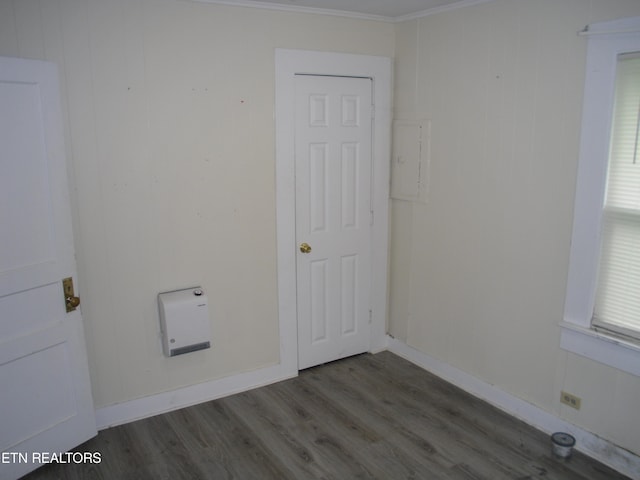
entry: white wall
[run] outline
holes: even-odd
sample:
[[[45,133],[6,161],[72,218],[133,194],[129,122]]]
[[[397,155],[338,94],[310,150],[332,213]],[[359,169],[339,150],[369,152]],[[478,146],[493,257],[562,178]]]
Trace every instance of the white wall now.
[[[184,0],[16,0],[0,2],[0,55],[52,60],[60,65],[72,181],[79,277],[77,284],[82,300],[95,404],[98,408],[279,363],[276,280],[274,109],[274,48],[281,47],[393,56],[394,28],[391,24],[325,16],[306,15],[195,3]],[[167,360],[161,353],[156,301],[157,292],[201,284],[209,294],[213,344],[210,350]]]
[[[432,149],[428,204],[393,201],[391,269],[390,333],[412,347],[640,455],[639,379],[559,349],[559,343],[568,265],[579,139],[587,38],[576,35],[587,23],[640,14],[640,3],[636,0],[499,0],[402,23],[397,26],[395,104],[397,118],[428,118],[432,120]],[[560,389],[583,398],[579,412],[560,404]]]

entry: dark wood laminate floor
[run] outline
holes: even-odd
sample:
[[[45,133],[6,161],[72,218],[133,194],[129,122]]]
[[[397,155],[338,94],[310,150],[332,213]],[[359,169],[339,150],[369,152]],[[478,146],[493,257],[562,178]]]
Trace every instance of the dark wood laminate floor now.
[[[569,460],[556,459],[551,453],[549,437],[387,351],[376,355],[362,355],[303,371],[298,378],[102,431],[98,436],[79,447],[76,451],[101,453],[102,462],[96,465],[84,464],[46,465],[24,478],[29,480],[70,479],[240,479],[415,479],[498,480],[502,479],[611,480],[627,478],[576,452]]]

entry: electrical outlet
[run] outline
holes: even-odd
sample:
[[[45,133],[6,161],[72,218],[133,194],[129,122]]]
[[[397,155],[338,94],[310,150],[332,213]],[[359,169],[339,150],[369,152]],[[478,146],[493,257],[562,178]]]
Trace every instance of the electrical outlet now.
[[[579,410],[581,405],[581,398],[569,393],[562,391],[561,394],[561,403],[565,404],[577,410]]]

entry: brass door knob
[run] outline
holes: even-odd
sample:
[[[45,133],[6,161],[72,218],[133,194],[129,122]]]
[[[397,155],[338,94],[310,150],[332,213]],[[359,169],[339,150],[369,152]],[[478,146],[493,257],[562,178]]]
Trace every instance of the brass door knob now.
[[[80,298],[75,296],[69,296],[71,297],[66,297],[66,303],[67,311],[71,311],[76,309],[80,304]]]
[[[306,243],[302,243],[300,246],[300,250],[301,252],[306,254],[311,252],[311,250],[312,250],[310,245]]]

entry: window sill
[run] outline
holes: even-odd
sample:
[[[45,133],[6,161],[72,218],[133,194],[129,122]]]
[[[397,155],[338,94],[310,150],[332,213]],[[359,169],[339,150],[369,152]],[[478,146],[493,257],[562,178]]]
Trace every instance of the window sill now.
[[[611,336],[604,333],[563,321],[560,325],[561,329],[561,348],[571,352],[610,366],[630,374],[640,377],[640,345]]]

